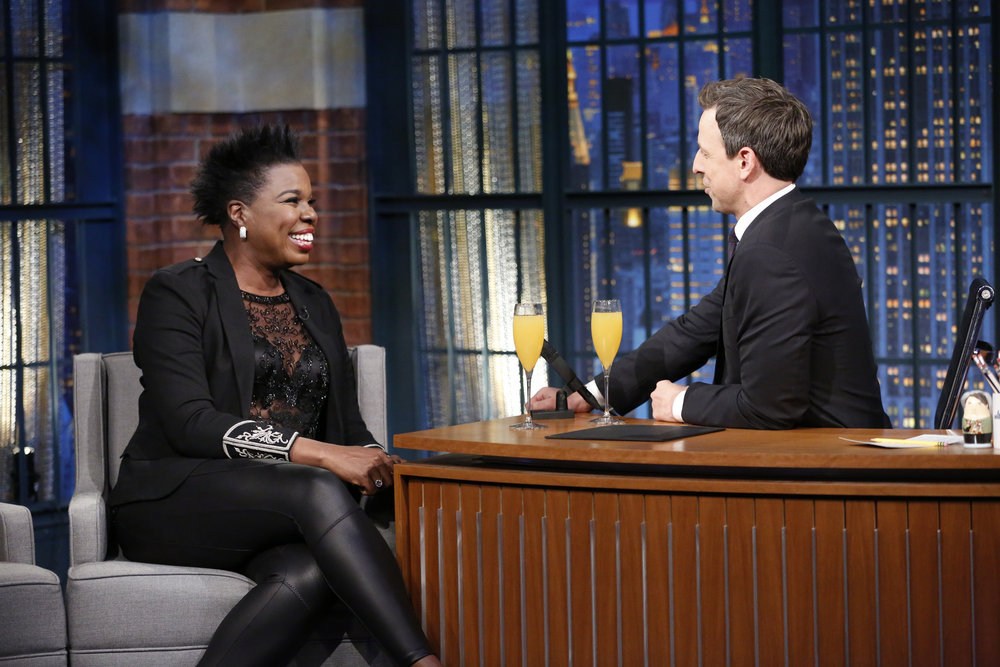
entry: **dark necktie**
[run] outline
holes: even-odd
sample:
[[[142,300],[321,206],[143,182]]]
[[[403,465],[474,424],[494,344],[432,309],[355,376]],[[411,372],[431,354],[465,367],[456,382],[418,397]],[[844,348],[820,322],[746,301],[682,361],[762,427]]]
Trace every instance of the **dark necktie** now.
[[[718,337],[716,360],[713,382],[715,384],[722,384],[725,372],[725,361],[724,348],[722,338],[721,322],[720,321],[719,339]],[[731,229],[728,236],[728,242],[726,272],[726,279],[728,279],[728,268],[738,243],[739,242],[734,229]]]

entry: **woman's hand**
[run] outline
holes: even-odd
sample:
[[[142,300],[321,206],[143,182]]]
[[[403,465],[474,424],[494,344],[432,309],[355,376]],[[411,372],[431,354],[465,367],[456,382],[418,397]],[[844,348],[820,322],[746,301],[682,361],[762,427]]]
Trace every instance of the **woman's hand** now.
[[[387,455],[381,448],[373,447],[347,446],[335,445],[307,438],[298,437],[292,447],[290,457],[293,462],[306,464],[324,468],[335,474],[346,483],[360,487],[364,495],[372,495],[393,485],[393,464],[403,461],[400,457]]]

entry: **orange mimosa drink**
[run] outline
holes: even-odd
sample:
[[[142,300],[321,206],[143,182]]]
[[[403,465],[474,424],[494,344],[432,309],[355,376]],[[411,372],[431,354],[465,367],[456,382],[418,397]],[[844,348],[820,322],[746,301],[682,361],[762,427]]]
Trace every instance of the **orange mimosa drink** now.
[[[539,357],[544,339],[544,315],[515,315],[513,319],[513,334],[516,351],[521,364],[526,371],[532,371]]]
[[[618,312],[592,312],[592,337],[595,350],[604,369],[609,369],[617,353],[621,341],[623,324],[622,313]]]

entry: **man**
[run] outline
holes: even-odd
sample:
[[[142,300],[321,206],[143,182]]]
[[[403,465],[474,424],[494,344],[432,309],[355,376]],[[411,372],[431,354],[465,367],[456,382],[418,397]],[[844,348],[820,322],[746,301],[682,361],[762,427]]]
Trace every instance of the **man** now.
[[[892,427],[882,404],[858,274],[847,246],[830,219],[793,185],[804,169],[811,144],[812,122],[806,106],[773,80],[744,78],[709,83],[700,92],[701,117],[693,172],[700,174],[715,211],[735,216],[736,246],[722,281],[690,311],[667,324],[638,348],[615,361],[610,378],[610,404],[623,414],[650,398],[654,420],[740,428],[776,429],[798,427]],[[674,384],[716,355],[715,383]],[[554,388],[544,388],[531,399],[532,409],[548,409],[554,402]],[[591,409],[578,394],[572,395],[569,406],[579,411]]]

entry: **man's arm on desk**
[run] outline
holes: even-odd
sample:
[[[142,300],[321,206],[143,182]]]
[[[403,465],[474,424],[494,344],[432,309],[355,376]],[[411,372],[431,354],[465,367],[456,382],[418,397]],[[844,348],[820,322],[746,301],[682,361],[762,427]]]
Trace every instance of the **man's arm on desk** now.
[[[681,422],[685,386],[676,384],[666,380],[658,382],[656,390],[651,394],[652,412],[653,418],[661,421],[674,422]],[[530,402],[530,410],[553,410],[555,406],[557,389],[552,387],[543,387],[533,396]],[[567,407],[575,412],[588,412],[593,408],[575,391],[567,397]],[[592,380],[586,387],[603,405],[604,399]]]

